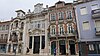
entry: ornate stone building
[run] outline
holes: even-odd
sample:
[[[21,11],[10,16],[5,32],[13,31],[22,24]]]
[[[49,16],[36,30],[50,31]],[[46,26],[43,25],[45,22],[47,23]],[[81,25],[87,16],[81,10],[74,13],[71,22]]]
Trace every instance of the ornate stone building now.
[[[48,32],[49,37],[50,45],[49,44],[51,56],[54,52],[55,47],[56,49],[57,56],[60,55],[68,55],[66,56],[71,55],[77,55],[78,56],[78,44],[77,40],[78,42],[77,31],[75,17],[74,8],[72,3],[66,3],[63,1],[59,1],[56,3],[54,4],[56,5],[49,7],[48,11],[49,10],[48,12],[49,16],[49,29],[48,27],[49,34]]]
[[[24,38],[25,40],[24,35],[25,29],[24,31],[25,26],[24,28],[25,20],[25,12],[21,10],[17,10],[16,13],[17,13],[17,17],[11,19],[10,28],[9,33],[8,37],[9,36],[8,38],[7,51],[5,52],[13,54],[15,51],[13,50],[16,50],[16,53],[21,54],[23,53],[24,49],[23,50],[24,46]]]
[[[27,36],[26,40],[27,40],[26,46],[29,48],[29,54],[34,54],[45,55],[49,55],[47,54],[48,52],[48,40],[46,39],[48,39],[47,35],[48,21],[47,8],[43,8],[43,4],[39,3],[35,5],[34,6],[34,11],[32,12],[29,10],[28,14],[26,14],[26,23],[27,21],[26,25],[27,23],[26,30],[27,28],[26,32],[28,33]]]

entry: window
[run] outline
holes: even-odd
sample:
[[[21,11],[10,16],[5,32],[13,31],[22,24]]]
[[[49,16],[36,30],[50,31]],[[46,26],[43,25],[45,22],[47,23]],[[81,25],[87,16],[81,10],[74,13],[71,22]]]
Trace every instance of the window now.
[[[8,38],[8,34],[5,34],[5,38],[3,39],[7,39]]]
[[[9,28],[9,25],[6,25],[6,30],[10,29]]]
[[[3,39],[3,34],[1,34],[1,39]]]
[[[58,15],[59,20],[62,20],[64,17],[64,13],[63,12],[59,12]]]
[[[86,7],[82,7],[81,9],[80,7],[80,11],[81,15],[83,15],[87,14],[87,10]]]
[[[50,16],[52,21],[56,20],[55,14],[51,14]]]
[[[22,30],[24,27],[24,23],[22,21],[21,26]]]
[[[93,44],[89,44],[89,49],[90,51],[94,51],[94,45]]]
[[[85,21],[87,22],[83,22],[83,30],[89,30],[90,28],[89,21]]]
[[[63,25],[60,25],[59,30],[60,30],[60,34],[63,35],[64,33]]]
[[[74,29],[73,30],[72,24],[67,24],[67,27],[68,33],[73,33]]]
[[[54,35],[55,35],[56,31],[55,26],[52,26],[51,30],[51,34]]]
[[[2,30],[2,26],[0,26],[0,30]]]
[[[95,23],[96,31],[99,32],[100,30],[100,21],[99,20],[95,21]]]
[[[67,11],[66,16],[67,19],[72,19],[72,11]]]
[[[37,27],[38,28],[40,28],[40,24],[38,22]]]
[[[95,4],[91,6],[92,11],[93,10],[98,9],[98,4]]]
[[[46,27],[45,26],[44,20],[42,23],[42,28]]]
[[[2,30],[5,30],[5,25],[3,25],[2,28]]]

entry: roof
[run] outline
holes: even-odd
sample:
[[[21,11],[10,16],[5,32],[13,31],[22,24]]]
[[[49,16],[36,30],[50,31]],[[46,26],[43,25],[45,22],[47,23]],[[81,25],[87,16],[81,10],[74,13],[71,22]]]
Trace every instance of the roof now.
[[[26,13],[22,10],[18,10],[14,12],[23,12],[24,14]]]
[[[64,1],[59,1],[55,3],[55,4],[66,3]]]

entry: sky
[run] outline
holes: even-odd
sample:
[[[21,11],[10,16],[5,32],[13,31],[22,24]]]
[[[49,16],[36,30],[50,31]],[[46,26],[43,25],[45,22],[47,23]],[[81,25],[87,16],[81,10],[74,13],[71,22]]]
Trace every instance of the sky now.
[[[49,7],[54,5],[57,1],[60,1],[58,0],[0,0],[0,21],[7,21],[11,19],[11,17],[16,17],[16,12],[15,11],[20,9],[26,12],[27,12],[29,8],[32,12],[34,9],[34,5],[38,3],[43,3],[43,7],[46,7],[47,4]],[[69,3],[73,1],[74,0],[59,0],[61,1],[65,1],[66,3],[70,2]]]

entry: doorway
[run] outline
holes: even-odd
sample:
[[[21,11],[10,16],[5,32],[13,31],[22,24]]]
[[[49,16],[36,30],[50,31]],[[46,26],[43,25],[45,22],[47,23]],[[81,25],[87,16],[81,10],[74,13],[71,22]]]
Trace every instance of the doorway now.
[[[34,36],[34,46],[33,53],[35,54],[39,54],[40,44],[40,36]]]
[[[73,41],[69,41],[70,49],[70,53],[71,55],[75,55],[75,42]]]
[[[59,43],[60,51],[60,55],[66,55],[66,49],[65,44],[65,40],[60,40]]]

